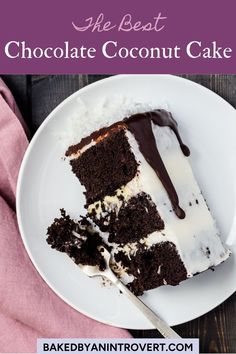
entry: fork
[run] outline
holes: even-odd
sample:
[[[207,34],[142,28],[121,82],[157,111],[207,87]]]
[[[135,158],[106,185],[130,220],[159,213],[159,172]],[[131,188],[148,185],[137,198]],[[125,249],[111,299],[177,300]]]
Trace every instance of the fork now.
[[[181,338],[169,325],[158,316],[137,297],[119,280],[112,271],[110,267],[110,259],[111,255],[103,246],[99,250],[104,258],[106,267],[102,272],[97,266],[82,265],[80,264],[80,268],[87,276],[91,277],[98,276],[102,276],[106,278],[112,282],[122,292],[143,314],[156,329],[161,333],[163,337],[168,338],[174,339]]]

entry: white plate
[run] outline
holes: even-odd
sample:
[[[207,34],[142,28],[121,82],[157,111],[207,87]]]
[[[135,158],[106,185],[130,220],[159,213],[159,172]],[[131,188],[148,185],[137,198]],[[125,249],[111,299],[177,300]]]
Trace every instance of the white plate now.
[[[75,309],[99,321],[124,328],[143,329],[151,328],[150,324],[116,288],[102,286],[100,280],[87,278],[67,256],[51,249],[45,241],[47,227],[58,214],[59,208],[63,207],[75,217],[82,213],[84,200],[78,181],[73,175],[65,162],[61,158],[65,149],[58,141],[57,133],[68,127],[68,118],[76,111],[78,96],[92,107],[108,96],[121,94],[139,101],[168,102],[169,107],[179,124],[181,135],[191,150],[190,162],[201,187],[220,228],[223,238],[234,253],[228,261],[216,268],[214,272],[210,270],[184,282],[176,287],[165,286],[148,292],[141,299],[171,325],[175,325],[191,320],[204,314],[226,300],[236,289],[236,264],[235,260],[236,246],[236,165],[235,161],[236,151],[236,111],[226,101],[207,89],[190,81],[173,76],[163,75],[122,75],[99,81],[80,90],[61,103],[48,117],[40,127],[32,140],[24,158],[19,175],[17,193],[17,210],[19,226],[24,244],[33,263],[43,278],[56,293]]]

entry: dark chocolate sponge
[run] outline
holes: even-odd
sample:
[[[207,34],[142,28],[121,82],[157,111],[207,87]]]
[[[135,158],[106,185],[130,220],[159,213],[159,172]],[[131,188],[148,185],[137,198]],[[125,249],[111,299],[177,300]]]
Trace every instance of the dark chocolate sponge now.
[[[98,219],[96,217],[96,213],[89,214],[90,218],[99,226],[100,230],[105,232],[109,232],[109,236],[108,241],[123,244],[137,241],[151,233],[155,231],[164,229],[164,223],[156,209],[155,205],[147,194],[141,193],[136,196],[132,197],[128,202],[123,204],[117,215],[115,211],[110,212],[105,216]]]
[[[127,273],[135,277],[134,281],[128,284],[132,292],[136,295],[142,295],[143,292],[164,285],[177,285],[183,280],[187,279],[187,273],[184,265],[178,254],[178,253],[174,244],[170,242],[162,242],[153,246],[147,250],[141,247],[138,250],[135,256],[128,257],[121,251],[115,255],[115,259],[117,262],[121,261],[124,266],[128,268]]]
[[[116,190],[121,186],[126,184],[133,179],[137,171],[138,165],[131,150],[123,129],[112,132],[112,134],[107,136],[100,142],[83,152],[79,158],[73,159],[70,162],[73,172],[79,179],[82,185],[84,185],[86,190],[85,194],[87,206],[92,203],[103,198],[107,195],[114,195]]]
[[[61,209],[61,217],[55,219],[51,226],[48,227],[47,234],[48,235],[47,240],[48,243],[52,248],[65,253],[74,260],[75,263],[84,265],[99,266],[100,271],[105,269],[105,262],[103,257],[97,248],[100,246],[106,247],[102,239],[97,232],[93,232],[91,228],[91,224],[84,218],[77,222],[71,219],[69,215],[66,215],[65,209]],[[76,232],[81,236],[79,237],[73,235],[72,231]]]

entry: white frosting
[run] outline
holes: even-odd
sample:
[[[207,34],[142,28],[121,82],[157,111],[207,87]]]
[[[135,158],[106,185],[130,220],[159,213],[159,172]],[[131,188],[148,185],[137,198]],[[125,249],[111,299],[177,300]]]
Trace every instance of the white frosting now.
[[[102,217],[104,217],[112,211],[114,211],[118,214],[119,209],[120,209],[124,202],[128,202],[129,199],[136,194],[141,191],[141,187],[140,180],[138,176],[135,176],[134,179],[133,179],[124,186],[116,190],[116,194],[113,196],[105,196],[103,200],[100,200],[93,203],[88,206],[88,213],[96,212],[95,213],[97,218],[99,219]],[[120,199],[119,196],[123,196],[123,200]],[[102,209],[102,205],[105,210],[104,212]]]
[[[163,108],[168,110],[168,105],[166,101],[152,102],[135,101],[130,97],[122,95],[114,95],[107,97],[105,95],[103,100],[99,100],[96,104],[92,105],[92,101],[87,103],[80,98],[77,99],[77,104],[74,108],[74,111],[68,117],[66,123],[67,125],[66,130],[63,125],[63,129],[55,134],[66,150],[68,146],[77,144],[81,139],[89,135],[93,132],[101,128],[109,126],[114,123],[121,120],[125,117],[129,116],[133,114],[153,110],[151,109]]]
[[[70,154],[69,159],[75,159],[77,158],[87,150],[93,146],[96,145],[96,141],[92,140],[92,141],[81,149],[79,150],[75,153]]]

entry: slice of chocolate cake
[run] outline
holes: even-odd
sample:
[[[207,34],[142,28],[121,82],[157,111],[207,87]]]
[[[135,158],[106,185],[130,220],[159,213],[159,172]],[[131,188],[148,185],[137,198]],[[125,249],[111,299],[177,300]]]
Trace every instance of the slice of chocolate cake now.
[[[185,279],[219,264],[229,257],[230,251],[225,248],[220,239],[218,230],[198,186],[187,158],[190,152],[187,146],[183,144],[177,128],[177,124],[170,113],[164,110],[154,110],[154,111],[136,114],[101,129],[82,139],[79,143],[68,148],[66,155],[70,160],[72,170],[85,189],[87,215],[100,230],[106,243],[111,246],[113,268],[129,285],[135,294],[140,294],[144,291],[162,285],[176,285]]]

